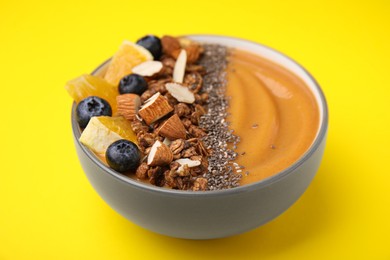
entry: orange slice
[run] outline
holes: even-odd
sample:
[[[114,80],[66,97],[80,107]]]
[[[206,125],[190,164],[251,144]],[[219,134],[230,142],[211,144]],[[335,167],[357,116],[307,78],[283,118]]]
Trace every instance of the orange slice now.
[[[115,117],[101,116],[99,117],[92,117],[87,126],[82,133],[79,140],[83,144],[92,150],[99,155],[104,155],[109,145],[116,141],[120,139],[125,139],[136,143],[136,136],[131,127],[131,122],[122,117]]]
[[[111,84],[117,86],[122,78],[132,72],[132,68],[146,61],[153,60],[153,56],[148,50],[141,46],[133,43],[129,41],[124,41],[120,47],[118,51],[113,57],[110,63],[104,78]]]
[[[119,95],[118,88],[115,86],[110,84],[105,80],[99,77],[86,74],[83,75],[66,83],[65,88],[73,99],[77,103],[89,96],[97,96],[106,100],[111,106],[114,116],[117,109],[116,100],[116,96]]]

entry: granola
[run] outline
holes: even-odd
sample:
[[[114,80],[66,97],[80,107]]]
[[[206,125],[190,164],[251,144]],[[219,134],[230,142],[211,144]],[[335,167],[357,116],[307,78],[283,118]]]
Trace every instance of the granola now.
[[[122,71],[121,62],[127,60],[115,55],[110,65],[110,74],[103,76],[113,84],[120,80],[118,88],[121,95],[116,95],[117,115],[132,125],[125,132],[133,134],[133,139],[129,138],[137,148],[134,154],[135,167],[130,170],[138,179],[147,181],[153,185],[175,189],[199,191],[236,187],[240,178],[229,166],[235,158],[235,152],[227,147],[226,143],[236,143],[238,139],[231,133],[225,121],[227,114],[227,101],[224,90],[226,80],[224,72],[227,60],[226,46],[201,44],[186,38],[179,38],[166,35],[159,39],[153,36],[145,37],[154,42],[154,47],[144,48],[129,42],[124,43],[121,55],[126,55],[125,50],[130,48],[145,61],[134,61],[133,65],[126,64],[126,71]],[[118,155],[124,151],[121,147],[132,145],[125,142],[115,147]],[[127,168],[117,169],[108,161],[109,165],[115,170],[125,173]],[[131,68],[131,74],[127,73]]]
[[[199,44],[187,40],[183,45],[178,37],[164,36],[161,40],[163,53],[160,59],[163,65],[163,69],[152,77],[148,77],[148,88],[140,97],[142,104],[140,109],[141,113],[143,108],[158,93],[167,100],[165,107],[169,104],[173,111],[165,108],[162,118],[152,118],[152,116],[133,119],[133,129],[137,135],[137,140],[141,151],[148,157],[152,151],[151,146],[158,141],[168,140],[168,145],[173,161],[169,164],[156,165],[152,166],[143,161],[135,173],[138,178],[148,180],[152,185],[165,186],[175,189],[195,190],[193,191],[216,189],[208,184],[210,179],[213,186],[216,181],[211,177],[209,157],[213,152],[213,147],[203,141],[207,137],[209,129],[203,127],[202,118],[208,112],[210,89],[210,84],[204,90],[204,76],[207,82],[207,68],[199,63],[205,48]],[[182,83],[174,82],[173,77],[173,71],[177,66],[176,62],[182,50],[186,50],[186,65]],[[238,177],[232,178],[232,173],[224,168],[224,174],[229,173],[230,178],[236,181],[226,186],[230,187],[237,186]],[[229,150],[228,155],[234,154]]]

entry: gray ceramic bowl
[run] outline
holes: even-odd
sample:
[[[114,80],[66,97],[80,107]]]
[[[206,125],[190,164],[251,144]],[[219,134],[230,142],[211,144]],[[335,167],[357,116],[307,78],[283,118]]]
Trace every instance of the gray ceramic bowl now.
[[[98,193],[111,207],[133,223],[155,232],[173,237],[193,239],[206,239],[226,237],[248,231],[262,225],[276,217],[289,208],[304,192],[312,180],[319,166],[324,151],[328,120],[327,105],[323,94],[319,86],[307,71],[291,59],[274,50],[262,45],[244,40],[230,37],[206,35],[197,35],[189,37],[200,42],[217,43],[232,47],[237,47],[258,54],[283,66],[296,74],[310,87],[316,98],[320,109],[320,125],[315,141],[307,152],[296,162],[288,168],[269,178],[259,182],[227,190],[199,192],[180,191],[150,186],[119,174],[105,165],[88,149],[79,143],[80,130],[75,119],[75,105],[73,105],[72,116],[72,124],[75,145],[81,165],[92,185]],[[99,74],[106,68],[107,62],[97,69],[94,73]]]

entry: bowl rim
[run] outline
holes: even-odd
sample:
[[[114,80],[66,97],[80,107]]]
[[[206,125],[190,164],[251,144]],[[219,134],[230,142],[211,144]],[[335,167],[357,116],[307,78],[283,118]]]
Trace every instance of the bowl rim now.
[[[288,176],[308,160],[319,147],[326,136],[328,125],[328,106],[323,92],[320,86],[313,76],[301,65],[293,59],[283,53],[268,46],[257,42],[232,36],[228,36],[208,34],[191,34],[184,36],[193,37],[217,37],[223,39],[231,39],[259,45],[268,50],[282,56],[287,59],[302,70],[309,77],[317,91],[320,99],[317,105],[322,106],[323,111],[322,113],[321,122],[317,136],[306,152],[296,161],[288,167],[269,177],[259,181],[233,188],[221,190],[205,191],[189,191],[169,189],[146,184],[121,174],[121,173],[115,171],[105,164],[89,149],[80,143],[79,138],[81,134],[81,131],[75,118],[76,103],[73,101],[71,117],[72,131],[76,143],[88,158],[106,173],[130,186],[146,191],[167,195],[191,197],[213,197],[231,195],[244,192],[250,192],[270,185]],[[107,64],[112,59],[109,58],[95,69],[91,74],[94,74]]]

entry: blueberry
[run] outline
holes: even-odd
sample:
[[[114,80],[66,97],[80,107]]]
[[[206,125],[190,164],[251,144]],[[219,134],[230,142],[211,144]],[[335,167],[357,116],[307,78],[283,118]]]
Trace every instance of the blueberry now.
[[[110,167],[115,170],[119,172],[133,171],[136,170],[140,163],[141,155],[137,145],[130,141],[124,139],[120,139],[109,146],[106,151],[106,160]]]
[[[120,81],[118,88],[120,94],[132,93],[140,95],[145,91],[147,90],[148,85],[145,79],[141,76],[137,74],[131,74],[122,78]]]
[[[105,100],[96,96],[90,96],[80,101],[76,108],[76,118],[78,123],[81,128],[85,128],[87,125],[90,119],[95,116],[111,116],[112,114],[112,110],[110,104]]]
[[[147,35],[138,40],[136,43],[147,49],[153,56],[155,60],[159,59],[162,54],[162,47],[161,40],[157,37],[153,35]]]

